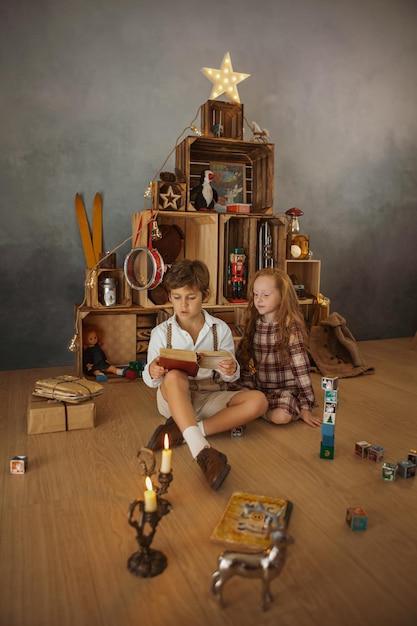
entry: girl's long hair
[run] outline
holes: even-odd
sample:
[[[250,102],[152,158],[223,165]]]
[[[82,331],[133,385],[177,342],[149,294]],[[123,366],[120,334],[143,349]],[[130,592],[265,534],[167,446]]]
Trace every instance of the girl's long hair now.
[[[279,291],[281,295],[281,303],[276,311],[275,320],[279,325],[282,335],[282,339],[278,349],[283,353],[285,363],[289,358],[289,344],[291,332],[291,328],[295,323],[301,328],[305,342],[307,342],[307,329],[302,315],[299,309],[298,298],[296,292],[289,276],[283,271],[277,268],[271,268],[269,267],[258,270],[251,279],[248,290],[248,306],[246,311],[245,328],[243,336],[237,348],[237,355],[243,369],[247,368],[251,360],[254,360],[253,342],[256,326],[256,322],[260,315],[254,305],[253,289],[255,280],[260,277],[269,277],[273,278],[276,287]]]

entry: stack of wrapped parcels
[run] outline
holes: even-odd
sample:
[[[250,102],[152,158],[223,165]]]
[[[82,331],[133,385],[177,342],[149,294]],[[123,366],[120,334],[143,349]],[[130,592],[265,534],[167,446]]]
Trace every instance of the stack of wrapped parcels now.
[[[92,399],[104,392],[104,387],[95,381],[68,375],[64,375],[37,381],[28,408],[28,434],[35,434],[89,428],[93,428],[95,421],[95,403]]]

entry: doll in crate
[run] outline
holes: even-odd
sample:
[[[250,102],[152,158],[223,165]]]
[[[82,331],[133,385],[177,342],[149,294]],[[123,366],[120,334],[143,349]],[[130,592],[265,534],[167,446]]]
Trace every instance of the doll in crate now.
[[[82,333],[83,357],[83,370],[85,375],[90,376],[94,376],[98,382],[106,382],[108,379],[107,374],[112,374],[120,376],[125,376],[128,368],[118,368],[107,361],[106,355],[101,346],[103,342],[103,334],[102,330],[95,326],[91,325],[84,325]]]

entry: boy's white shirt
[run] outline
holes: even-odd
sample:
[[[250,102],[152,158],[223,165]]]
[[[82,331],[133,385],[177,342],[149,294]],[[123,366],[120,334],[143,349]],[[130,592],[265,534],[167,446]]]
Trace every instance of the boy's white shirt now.
[[[197,351],[210,350],[214,350],[212,325],[216,324],[218,343],[217,349],[230,351],[234,357],[235,353],[234,342],[230,327],[222,320],[211,315],[203,309],[205,321],[195,344],[190,334],[180,327],[176,319],[175,314],[168,319],[157,326],[152,330],[149,342],[147,357],[147,363],[143,371],[142,376],[145,383],[150,387],[158,387],[164,378],[152,379],[149,373],[149,365],[153,360],[159,356],[160,348],[167,348],[167,335],[168,325],[172,323],[172,335],[171,348]],[[220,375],[225,382],[233,382],[240,377],[240,366],[236,360],[237,366],[236,372],[230,376]],[[195,380],[207,379],[212,377],[213,370],[204,369],[200,368]]]

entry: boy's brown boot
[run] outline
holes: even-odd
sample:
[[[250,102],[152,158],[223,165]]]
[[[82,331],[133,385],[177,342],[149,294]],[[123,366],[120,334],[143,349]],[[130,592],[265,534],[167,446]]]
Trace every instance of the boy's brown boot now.
[[[165,423],[156,428],[146,447],[154,451],[164,449],[164,439],[166,433],[169,438],[169,444],[170,448],[177,446],[183,443],[184,439],[180,430],[171,416]]]
[[[206,447],[201,450],[196,459],[198,464],[203,471],[208,482],[213,490],[217,491],[229,473],[231,468],[227,463],[227,456],[211,447]]]

